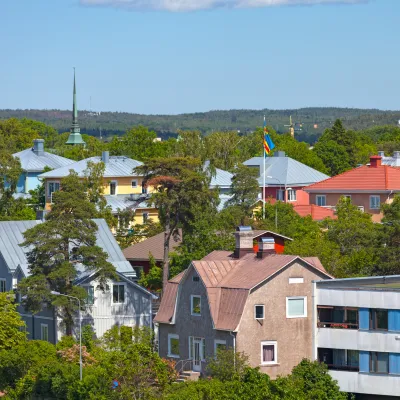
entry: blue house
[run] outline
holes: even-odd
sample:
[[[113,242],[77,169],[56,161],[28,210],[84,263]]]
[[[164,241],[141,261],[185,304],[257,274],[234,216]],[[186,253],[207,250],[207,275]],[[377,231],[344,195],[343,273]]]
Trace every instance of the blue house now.
[[[52,169],[67,166],[75,162],[75,161],[44,151],[44,139],[34,139],[33,147],[14,154],[12,155],[19,158],[23,172],[19,178],[17,186],[17,193],[28,194],[30,190],[36,189],[41,183],[37,176],[44,172],[45,167],[48,167]]]

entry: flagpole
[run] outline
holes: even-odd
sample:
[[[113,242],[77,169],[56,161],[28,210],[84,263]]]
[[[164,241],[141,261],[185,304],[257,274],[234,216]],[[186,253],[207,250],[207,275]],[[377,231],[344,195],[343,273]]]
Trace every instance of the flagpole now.
[[[262,196],[263,202],[263,219],[265,219],[265,163],[266,153],[264,147],[264,143],[263,145],[263,192]],[[263,144],[264,142],[264,137],[265,133],[263,131]],[[264,117],[264,125],[265,123],[265,115]]]

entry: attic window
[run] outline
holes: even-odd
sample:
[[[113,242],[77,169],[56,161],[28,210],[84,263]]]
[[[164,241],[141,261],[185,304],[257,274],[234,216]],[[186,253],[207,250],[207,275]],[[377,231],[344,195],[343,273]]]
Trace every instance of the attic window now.
[[[193,276],[192,278],[193,282],[199,282],[200,281],[199,276]]]

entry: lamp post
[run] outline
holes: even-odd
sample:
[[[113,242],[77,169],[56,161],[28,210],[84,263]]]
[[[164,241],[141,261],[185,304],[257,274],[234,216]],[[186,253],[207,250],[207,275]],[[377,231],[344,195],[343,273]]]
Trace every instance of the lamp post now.
[[[278,219],[277,204],[275,204],[275,226],[276,230],[278,226]],[[271,176],[267,176],[267,178],[277,180],[280,186],[280,192],[282,189],[282,185],[281,181],[277,178]],[[284,193],[284,197],[285,199],[285,195]]]
[[[54,295],[58,296],[62,296],[74,299],[78,302],[79,312],[79,355],[80,373],[80,380],[82,380],[82,334],[81,305],[79,298],[72,296],[64,294],[62,294],[56,291],[51,291],[51,294]]]

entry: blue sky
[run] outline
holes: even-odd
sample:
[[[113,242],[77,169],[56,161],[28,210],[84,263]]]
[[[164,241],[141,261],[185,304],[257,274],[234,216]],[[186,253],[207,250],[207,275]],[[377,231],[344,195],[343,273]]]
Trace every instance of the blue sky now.
[[[311,0],[0,0],[0,50],[2,55],[0,63],[0,108],[51,108],[71,109],[73,66],[77,70],[78,108],[88,109],[92,97],[92,109],[102,111],[122,111],[150,114],[172,114],[220,109],[277,109],[319,106],[358,107],[389,109],[400,109],[399,41],[400,37],[400,0],[341,1]]]

